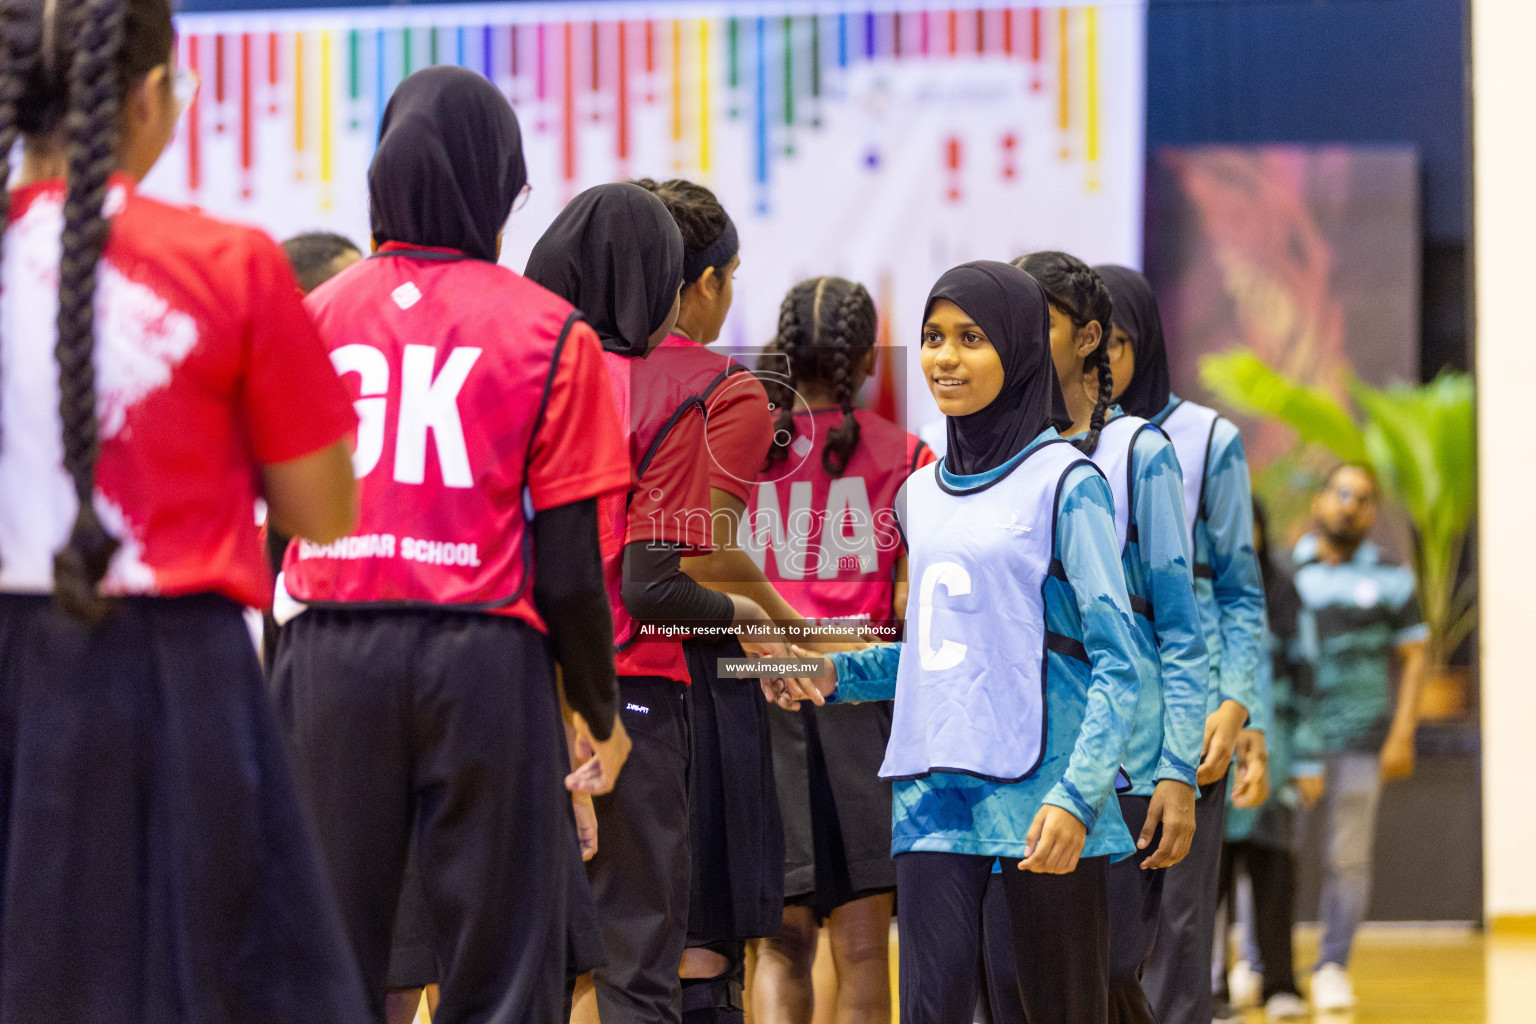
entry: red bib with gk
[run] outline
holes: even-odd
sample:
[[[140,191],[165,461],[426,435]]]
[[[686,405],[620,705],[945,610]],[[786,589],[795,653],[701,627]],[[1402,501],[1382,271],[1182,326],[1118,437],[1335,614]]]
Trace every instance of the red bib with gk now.
[[[357,533],[329,545],[294,542],[287,551],[283,575],[289,594],[306,603],[393,605],[448,604],[511,614],[538,622],[530,603],[530,511],[562,502],[540,499],[537,483],[526,501],[530,462],[545,430],[551,391],[567,360],[600,359],[595,339],[566,302],[502,267],[434,251],[389,248],[319,289],[308,299],[335,368],[352,394],[360,422],[354,463],[362,512]],[[584,387],[608,401],[601,376]]]

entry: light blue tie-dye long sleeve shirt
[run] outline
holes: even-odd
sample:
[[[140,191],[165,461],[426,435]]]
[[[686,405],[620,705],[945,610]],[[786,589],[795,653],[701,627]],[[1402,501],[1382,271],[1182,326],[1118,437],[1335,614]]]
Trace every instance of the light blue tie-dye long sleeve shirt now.
[[[1123,763],[1133,795],[1151,796],[1157,782],[1170,779],[1194,786],[1202,748],[1209,676],[1205,634],[1194,592],[1181,469],[1172,443],[1161,432],[1146,427],[1137,434],[1131,452],[1131,504],[1128,535],[1122,561],[1137,626],[1137,670],[1142,683],[1135,728]],[[1109,415],[1110,422],[1123,415],[1117,406]]]
[[[1211,436],[1200,516],[1194,525],[1194,565],[1210,567],[1209,577],[1197,570],[1194,588],[1206,636],[1210,670],[1207,713],[1214,711],[1223,701],[1232,700],[1248,709],[1248,728],[1265,729],[1269,715],[1259,675],[1260,658],[1264,656],[1265,607],[1261,576],[1253,541],[1251,482],[1242,441],[1236,426],[1224,418],[1218,418]],[[1180,400],[1173,396],[1165,409],[1151,419],[1161,425]],[[1201,467],[1183,466],[1184,475],[1199,472]]]
[[[1002,783],[956,773],[938,773],[893,783],[892,855],[910,851],[933,851],[1016,858],[1025,857],[1025,837],[1042,804],[1059,806],[1083,821],[1089,832],[1082,856],[1123,855],[1134,850],[1116,801],[1109,798],[1133,728],[1139,688],[1134,661],[1134,628],[1115,532],[1112,496],[1102,476],[1090,466],[1077,466],[1067,474],[1058,511],[1054,552],[1067,578],[1047,577],[1044,593],[1047,629],[1078,640],[1088,653],[1089,663],[1051,651],[1047,653],[1047,728],[1045,756],[1036,772],[1020,782]],[[838,672],[837,703],[896,699],[897,667],[905,645],[893,644],[830,656]],[[945,482],[961,490],[984,482],[981,477],[962,477],[944,472]],[[1021,456],[1057,434],[1047,429]]]

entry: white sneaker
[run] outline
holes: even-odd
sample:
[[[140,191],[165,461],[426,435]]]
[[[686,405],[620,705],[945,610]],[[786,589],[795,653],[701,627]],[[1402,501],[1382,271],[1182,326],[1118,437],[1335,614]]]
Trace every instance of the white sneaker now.
[[[1306,1018],[1309,1013],[1307,1005],[1299,996],[1291,993],[1278,993],[1270,998],[1265,1005],[1266,1020],[1275,1021],[1300,1020]]]
[[[1356,1002],[1354,990],[1347,970],[1336,964],[1329,963],[1323,965],[1312,974],[1311,985],[1311,999],[1314,1009],[1320,1012],[1332,1012],[1352,1009]]]
[[[1228,975],[1228,988],[1231,1006],[1242,1009],[1258,1007],[1261,1003],[1263,980],[1262,976],[1254,970],[1247,960],[1236,962]]]

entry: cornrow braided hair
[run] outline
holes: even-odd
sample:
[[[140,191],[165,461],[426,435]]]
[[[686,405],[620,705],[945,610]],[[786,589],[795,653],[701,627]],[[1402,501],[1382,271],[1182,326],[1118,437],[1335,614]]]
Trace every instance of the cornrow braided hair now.
[[[103,212],[109,180],[117,164],[118,123],[122,85],[119,61],[124,46],[127,11],[123,0],[83,0],[72,8],[66,29],[69,33],[68,108],[64,122],[68,166],[59,283],[56,357],[59,367],[65,467],[73,482],[79,508],[67,543],[54,557],[54,598],[60,610],[90,624],[101,621],[112,606],[97,590],[120,543],[103,526],[94,507],[95,471],[100,451],[96,405],[94,304],[99,264],[111,227]]]
[[[786,461],[796,432],[794,414],[794,360],[791,354],[803,346],[805,329],[799,318],[797,295],[809,282],[801,282],[791,288],[781,305],[778,333],[759,359],[759,370],[776,370],[786,362],[790,369],[790,379],[787,383],[777,372],[765,373],[762,378],[767,394],[775,410],[774,439],[766,455],[766,465],[770,467],[777,463]]]
[[[865,287],[835,276],[805,280],[792,287],[781,307],[780,326],[774,349],[788,357],[791,389],[811,379],[830,386],[844,414],[842,422],[827,434],[822,450],[822,466],[834,478],[844,473],[859,442],[862,430],[855,412],[855,402],[860,383],[858,365],[876,341],[876,308]],[[786,388],[788,401],[780,403],[776,421],[775,443],[768,452],[769,464],[786,460],[796,429],[793,413],[793,392]]]
[[[1059,251],[1046,251],[1016,258],[1012,264],[1036,278],[1046,293],[1050,303],[1070,318],[1075,328],[1080,329],[1096,321],[1102,329],[1098,346],[1084,361],[1084,370],[1096,370],[1098,377],[1098,390],[1088,432],[1074,443],[1086,454],[1094,454],[1112,401],[1113,381],[1109,363],[1107,343],[1113,327],[1113,302],[1107,287],[1096,271],[1075,257]]]
[[[795,393],[793,388],[784,378],[782,370],[785,363],[784,350],[776,337],[760,353],[756,367],[758,379],[763,386],[774,414],[774,441],[766,454],[766,467],[787,459],[788,443],[793,438],[794,426],[793,410]],[[784,329],[783,315],[785,311],[781,308],[780,331]],[[785,438],[784,444],[779,444],[778,440],[781,436]]]

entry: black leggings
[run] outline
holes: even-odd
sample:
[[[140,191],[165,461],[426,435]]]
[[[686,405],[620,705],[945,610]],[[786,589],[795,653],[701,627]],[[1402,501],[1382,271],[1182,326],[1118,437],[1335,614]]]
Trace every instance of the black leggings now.
[[[1082,858],[1073,874],[1042,875],[1018,871],[1016,858],[1004,858],[1000,877],[1011,923],[1018,992],[1030,1024],[1105,1024],[1107,1018],[1109,930],[1106,893],[1107,857]],[[983,907],[995,857],[910,851],[897,856],[898,919],[901,936],[899,974],[900,1017],[903,1024],[970,1024],[977,1002]]]
[[[1227,843],[1223,850],[1220,879],[1220,897],[1229,909],[1229,915],[1235,916],[1235,884],[1237,871],[1245,872],[1251,880],[1254,905],[1254,940],[1264,965],[1263,997],[1266,1001],[1276,994],[1298,994],[1294,973],[1292,943],[1295,897],[1295,863],[1290,851],[1249,842]]]

